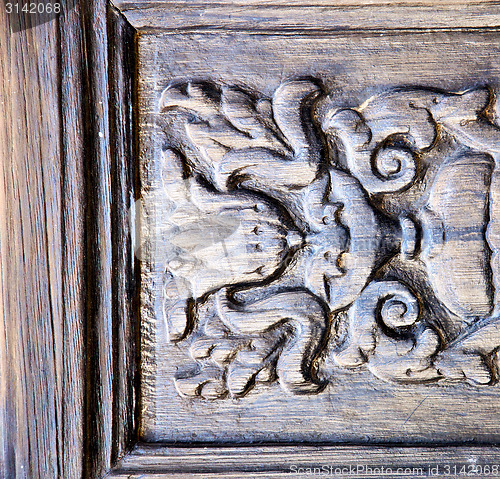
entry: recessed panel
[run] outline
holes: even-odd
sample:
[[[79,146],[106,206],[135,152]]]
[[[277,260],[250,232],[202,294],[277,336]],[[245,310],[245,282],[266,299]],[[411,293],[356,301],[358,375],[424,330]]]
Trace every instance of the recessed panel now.
[[[136,205],[136,254],[141,263],[141,435],[147,441],[206,442],[325,442],[478,443],[499,441],[495,417],[500,411],[497,377],[499,266],[497,252],[500,247],[498,158],[500,133],[497,123],[496,85],[499,74],[497,32],[453,32],[298,35],[235,33],[144,34],[139,37],[139,121],[141,198]]]

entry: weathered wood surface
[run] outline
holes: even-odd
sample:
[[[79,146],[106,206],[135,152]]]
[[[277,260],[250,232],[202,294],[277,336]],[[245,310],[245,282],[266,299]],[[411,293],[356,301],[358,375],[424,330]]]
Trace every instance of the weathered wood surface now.
[[[119,477],[290,477],[290,464],[312,467],[325,463],[386,465],[389,456],[395,466],[499,463],[497,417],[500,410],[496,365],[496,240],[496,201],[497,121],[493,99],[498,89],[498,2],[440,2],[326,1],[305,5],[300,1],[200,2],[115,1],[119,13],[104,0],[70,2],[58,20],[12,34],[3,8],[0,13],[0,158],[0,275],[0,477],[100,478],[123,456],[113,474]],[[315,182],[317,163],[339,159],[344,146],[345,162],[336,177],[323,162],[320,171],[352,188],[365,223],[372,219],[371,208],[410,213],[433,209],[452,221],[465,221],[468,250],[446,261],[423,260],[433,290],[431,295],[411,274],[403,281],[412,291],[396,287],[411,314],[399,317],[376,305],[373,318],[358,322],[356,314],[374,304],[370,296],[384,279],[393,288],[398,269],[377,271],[374,289],[363,282],[373,271],[357,271],[350,287],[330,288],[330,279],[292,273],[288,285],[278,281],[291,253],[316,247],[303,216],[308,201],[289,201],[287,188],[299,189]],[[192,209],[188,198],[177,227],[196,222],[194,238],[182,234],[176,241],[216,268],[215,272],[183,275],[188,287],[174,295],[165,285],[166,262],[154,256],[165,254],[165,236],[148,236],[162,228],[173,200],[186,200],[186,192],[216,197],[212,216],[219,216],[208,232],[202,225],[208,211]],[[401,137],[381,142],[387,155],[377,162],[380,146],[360,139],[369,127],[373,137],[396,120],[385,118],[375,127],[385,99],[400,86],[420,100],[434,88],[449,110],[425,104],[438,136],[429,144],[419,125],[415,143]],[[355,164],[369,155],[387,176],[409,179],[394,170],[394,149],[402,149],[401,163],[417,158],[416,178],[429,192],[417,209],[380,196],[386,193]],[[379,267],[392,247],[412,257],[424,239],[433,242],[436,236],[419,234],[419,216],[394,227],[385,218],[383,240],[391,244],[374,259]],[[239,212],[240,244],[231,243],[234,272],[223,269],[227,252],[198,250],[200,238],[232,230],[236,223],[217,212],[223,198],[228,211]],[[199,388],[198,368],[214,359],[216,375],[232,366],[232,383]],[[211,177],[209,170],[239,143],[259,150],[250,167],[236,155]],[[297,93],[312,93],[317,86],[331,110],[322,119],[303,105]],[[398,362],[424,334],[437,340],[405,369]],[[136,329],[134,246],[141,273],[141,338]],[[446,289],[440,276],[464,260],[471,251],[469,268]],[[250,355],[233,360],[247,346],[274,350],[262,369]],[[137,418],[141,440],[177,441],[178,448],[140,445],[127,454],[137,437]],[[453,168],[428,166],[455,148],[461,149]],[[254,241],[251,254],[234,246],[246,246],[257,225],[270,242]],[[318,243],[344,247],[342,234],[327,236],[322,225]],[[334,324],[348,328],[343,340],[326,349]],[[262,148],[274,150],[274,168],[262,175]],[[252,335],[251,344],[212,321],[216,312],[241,335]],[[240,297],[223,294],[245,278],[260,288],[240,288]],[[255,441],[288,442],[290,446],[227,447]],[[471,208],[471,215],[456,214],[449,193]],[[451,314],[443,324],[431,319],[442,312],[427,307],[439,303]],[[353,308],[340,322],[327,310],[332,306]],[[134,174],[141,179],[141,200],[134,209]],[[403,336],[411,344],[394,360],[394,347]],[[283,160],[305,166],[300,174],[281,168]],[[421,181],[422,163],[434,171],[432,181]],[[278,303],[263,297],[274,291],[282,295]],[[140,385],[136,373],[136,352],[140,352]],[[140,235],[129,225],[134,210]],[[443,354],[457,345],[464,348],[446,358]],[[412,123],[419,107],[408,103]],[[413,132],[410,124],[389,134]],[[134,50],[134,28],[138,29],[138,51]],[[223,89],[232,100],[219,103]],[[307,118],[293,113],[299,103]],[[205,101],[204,88],[218,101]],[[408,444],[426,444],[427,448],[403,448]],[[334,446],[345,441],[367,446]],[[486,236],[491,252],[479,246]],[[373,267],[368,246],[364,260]],[[141,143],[136,153],[132,135]],[[342,277],[346,264],[336,264]],[[142,242],[154,238],[153,249]],[[299,446],[305,442],[330,446]],[[390,442],[386,449],[371,445]]]
[[[473,446],[441,448],[440,449],[421,447],[416,448],[371,446],[342,446],[338,447],[291,445],[220,448],[214,447],[186,448],[153,446],[140,444],[125,458],[121,461],[118,468],[110,477],[119,477],[153,479],[167,478],[201,478],[205,479],[226,478],[291,478],[318,477],[354,478],[383,477],[391,478],[404,477],[453,477],[454,467],[459,471],[463,467],[471,476],[490,477],[498,477],[497,467],[500,450],[495,447],[487,449]],[[495,469],[487,469],[489,473],[484,472],[486,463]]]
[[[204,31],[213,33],[227,31],[275,32],[281,35],[295,35],[299,30],[301,34],[330,33],[361,30],[379,32],[394,30],[419,30],[461,28],[470,29],[497,28],[500,23],[500,6],[496,0],[474,1],[454,0],[440,1],[426,0],[422,1],[404,0],[389,2],[382,0],[369,0],[359,1],[345,0],[333,2],[329,0],[306,2],[299,0],[285,3],[278,1],[254,1],[246,2],[227,0],[214,2],[200,1],[186,1],[117,0],[113,3],[119,8],[134,27],[142,31],[168,31],[174,34],[184,31]]]
[[[84,300],[86,289],[84,256],[84,207],[86,200],[84,185],[85,168],[83,159],[84,153],[84,120],[82,112],[84,97],[81,86],[83,80],[81,68],[83,61],[83,46],[80,17],[81,11],[77,2],[68,2],[67,6],[68,10],[59,18],[59,37],[66,40],[61,42],[60,67],[60,76],[66,80],[61,83],[61,142],[63,154],[60,160],[64,169],[62,188],[62,222],[61,234],[64,240],[64,249],[62,259],[63,278],[62,287],[66,297],[65,302],[64,335],[66,347],[63,356],[64,385],[63,400],[68,404],[64,409],[63,437],[60,444],[63,451],[61,461],[62,471],[60,475],[72,478],[80,477],[83,471],[84,453],[84,402],[85,380],[83,355],[85,344],[85,323]]]
[[[111,206],[112,198],[111,169],[111,135],[109,93],[109,71],[107,17],[105,0],[86,1],[82,13],[84,22],[87,60],[85,74],[85,84],[88,104],[86,110],[87,181],[89,186],[87,215],[90,219],[87,226],[88,288],[86,345],[87,349],[87,393],[85,414],[88,422],[85,434],[86,466],[85,474],[89,477],[100,477],[110,468],[112,460],[113,436],[113,381],[115,380],[113,366],[113,311]]]
[[[0,114],[2,119],[0,129],[1,184],[0,219],[2,297],[0,391],[2,404],[0,476],[6,478],[21,477],[46,478],[58,477],[81,478],[83,458],[83,329],[84,325],[83,300],[85,281],[83,256],[84,198],[82,149],[82,96],[80,92],[80,68],[79,11],[78,6],[57,20],[13,34],[9,28],[9,21],[2,4],[0,11]],[[70,74],[60,90],[59,70]],[[68,40],[61,49],[58,39],[61,35]]]
[[[26,16],[20,15],[19,31],[11,31],[4,5],[0,9],[0,156],[1,160],[0,243],[1,298],[0,339],[0,478],[94,478],[103,476],[131,444],[134,425],[135,354],[132,303],[134,275],[128,210],[133,202],[131,151],[132,144],[133,30],[116,11],[107,12],[108,2],[65,2],[62,14],[41,25],[25,24]],[[118,46],[112,49],[108,69],[107,31]]]
[[[500,409],[497,386],[479,387],[478,383],[496,383],[497,315],[497,260],[498,182],[496,170],[498,135],[495,96],[500,70],[496,57],[497,31],[395,32],[383,36],[366,32],[337,35],[272,35],[242,32],[194,33],[142,33],[139,38],[140,169],[142,184],[142,369],[141,436],[144,440],[240,442],[257,441],[395,441],[401,443],[497,442],[495,418]],[[438,413],[439,421],[428,419]]]
[[[129,212],[134,200],[133,129],[134,31],[105,0],[82,2],[86,60],[84,91],[86,95],[85,116],[87,128],[85,137],[86,151],[86,213],[87,217],[86,242],[87,263],[86,322],[86,375],[87,389],[85,399],[85,478],[101,477],[109,471],[113,463],[126,452],[133,442],[135,427],[135,386],[136,382],[134,288],[135,278],[130,217]]]

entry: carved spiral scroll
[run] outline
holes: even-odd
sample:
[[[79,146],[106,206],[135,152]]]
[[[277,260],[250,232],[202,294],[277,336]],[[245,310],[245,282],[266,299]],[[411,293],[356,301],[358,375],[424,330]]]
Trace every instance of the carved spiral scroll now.
[[[418,320],[420,310],[417,298],[402,284],[391,282],[390,286],[386,283],[387,290],[388,295],[379,299],[380,313],[380,319],[386,326],[396,331],[401,328],[405,328],[414,325]]]
[[[374,138],[372,131],[364,119],[357,111],[343,109],[331,113],[323,124],[323,128],[326,134],[334,138],[341,162],[344,163],[369,193],[386,193],[404,190],[412,184],[417,174],[417,155],[414,147],[415,139],[409,135],[393,134],[389,130],[383,138]]]
[[[363,363],[368,355],[374,351],[377,343],[377,338],[380,334],[380,323],[396,331],[402,327],[407,327],[416,323],[419,315],[419,309],[418,300],[404,284],[394,281],[377,281],[369,284],[350,309],[348,313],[349,335],[344,345],[336,354],[336,361],[343,366],[357,366]]]
[[[447,380],[491,384],[499,380],[498,353],[500,341],[498,200],[500,141],[495,94],[486,87],[455,93],[426,88],[395,88],[376,94],[357,106],[341,104],[334,93],[325,96],[319,81],[296,80],[283,83],[270,98],[237,86],[189,81],[170,85],[162,94],[158,111],[168,117],[168,144],[180,149],[165,151],[164,209],[158,243],[165,248],[165,316],[170,340],[189,349],[189,364],[176,373],[175,384],[180,394],[205,398],[242,397],[257,384],[279,382],[284,389],[295,394],[313,394],[323,390],[338,366],[353,368],[364,364],[374,375],[387,381],[412,382]],[[426,302],[396,277],[413,284],[426,295]]]
[[[379,186],[379,192],[401,190],[410,185],[415,177],[417,168],[415,154],[409,148],[398,146],[384,146],[375,151],[375,155],[372,161],[372,168],[375,175],[385,182],[383,187]]]
[[[347,367],[355,367],[367,362],[370,370],[377,376],[383,379],[401,381],[416,381],[436,379],[437,375],[431,364],[431,358],[439,346],[439,337],[433,329],[420,322],[420,306],[417,298],[406,285],[395,281],[375,281],[369,285],[348,312],[349,334],[344,343],[335,353],[334,358],[337,364]],[[394,334],[390,335],[383,330],[388,327]]]

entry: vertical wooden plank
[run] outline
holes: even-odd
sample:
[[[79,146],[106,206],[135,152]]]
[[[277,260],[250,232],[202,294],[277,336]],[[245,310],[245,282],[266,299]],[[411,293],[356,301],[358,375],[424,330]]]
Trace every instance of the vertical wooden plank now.
[[[64,445],[61,463],[62,477],[69,479],[82,478],[84,457],[83,440],[85,377],[84,344],[85,309],[85,210],[85,160],[83,116],[84,102],[82,88],[85,51],[83,46],[81,9],[78,0],[69,0],[59,19],[61,78],[62,166],[62,208],[63,216],[62,230],[63,240],[62,261],[64,266],[62,272],[62,288],[64,301],[63,344],[63,364],[64,368],[62,441]]]
[[[86,98],[85,119],[86,175],[88,203],[86,229],[87,244],[86,249],[87,273],[87,316],[86,337],[87,359],[87,382],[85,446],[86,455],[85,468],[85,476],[91,478],[100,477],[110,469],[112,459],[113,391],[113,368],[112,354],[113,336],[112,319],[113,315],[112,298],[111,178],[110,148],[108,68],[106,1],[102,0],[81,1],[86,53],[85,86]]]
[[[66,3],[60,16],[47,23],[12,33],[5,9],[0,9],[0,148],[0,329],[0,478],[81,478],[83,473],[85,365],[84,354],[85,296],[85,203],[86,191],[83,113],[85,104],[82,87],[85,52],[82,36],[82,17],[78,0]]]
[[[58,19],[29,29],[21,15],[21,30],[12,34],[5,9],[0,9],[0,397],[0,478],[57,478],[102,477],[130,445],[134,426],[134,325],[133,310],[134,278],[128,212],[133,200],[131,185],[133,174],[132,115],[134,32],[116,11],[108,26],[106,0],[69,0]],[[112,48],[112,69],[108,69],[108,27],[117,49]],[[110,132],[109,80],[112,84],[112,127]],[[118,194],[112,203],[113,190]]]
[[[11,34],[5,9],[1,9],[0,16],[0,121],[0,240],[1,246],[0,263],[2,298],[1,334],[4,344],[2,382],[5,388],[2,399],[6,413],[2,433],[3,452],[2,477],[17,477],[49,478],[58,476],[60,469],[62,406],[62,346],[61,241],[61,193],[59,105],[57,23],[55,19],[38,27]]]

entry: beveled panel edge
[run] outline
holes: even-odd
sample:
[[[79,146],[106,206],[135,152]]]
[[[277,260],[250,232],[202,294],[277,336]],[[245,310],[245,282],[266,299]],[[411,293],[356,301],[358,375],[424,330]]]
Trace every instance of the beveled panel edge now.
[[[88,275],[89,284],[86,338],[87,350],[87,370],[85,478],[95,479],[107,474],[113,465],[130,450],[136,440],[137,320],[135,303],[136,291],[136,277],[131,214],[135,199],[135,119],[135,30],[108,0],[85,2],[86,54],[88,59],[87,84],[89,95],[88,113],[91,130],[89,137],[91,157],[87,190],[89,205],[88,253],[90,260]]]
[[[108,33],[112,47],[109,49],[110,75],[110,119],[111,141],[111,183],[113,198],[111,213],[112,225],[112,253],[114,269],[113,319],[114,341],[114,366],[113,425],[114,437],[112,455],[113,462],[121,457],[131,446],[135,440],[136,431],[137,371],[137,353],[136,348],[138,329],[136,290],[138,275],[134,253],[134,236],[131,212],[135,202],[136,180],[135,162],[136,154],[135,122],[136,88],[135,61],[136,57],[135,30],[115,8],[108,5]]]
[[[351,445],[341,446],[320,446],[260,445],[240,447],[184,447],[138,444],[131,454],[124,457],[108,477],[117,478],[121,477],[136,478],[135,474],[140,474],[141,479],[195,477],[205,478],[240,477],[250,478],[259,477],[273,478],[290,477],[304,477],[318,469],[326,477],[399,477],[406,471],[406,477],[430,477],[437,469],[440,477],[445,476],[448,468],[451,476],[455,468],[460,469],[465,466],[468,472],[474,470],[486,477],[493,474],[485,472],[488,466],[492,468],[500,463],[500,447],[461,446],[443,447],[416,447]],[[380,468],[378,475],[368,469]]]
[[[450,0],[445,2],[417,1],[401,1],[392,3],[379,0],[365,0],[358,2],[346,0],[334,2],[326,0],[309,3],[296,1],[288,2],[280,0],[270,1],[233,2],[226,0],[210,3],[203,1],[187,2],[183,1],[116,0],[112,3],[122,12],[131,24],[142,33],[157,31],[174,33],[191,32],[244,31],[254,33],[284,34],[297,32],[315,34],[351,31],[366,31],[370,32],[428,30],[467,29],[496,28],[500,25],[500,3],[492,0],[479,1],[472,3],[465,0]]]
[[[85,69],[82,88],[86,95],[83,111],[86,128],[84,135],[86,171],[85,185],[86,207],[86,272],[82,281],[86,282],[84,339],[85,343],[84,446],[84,478],[97,479],[108,473],[113,466],[135,443],[136,357],[135,273],[130,212],[135,200],[134,195],[135,172],[134,167],[134,131],[135,31],[108,0],[81,1],[81,18],[84,42],[83,52]]]

